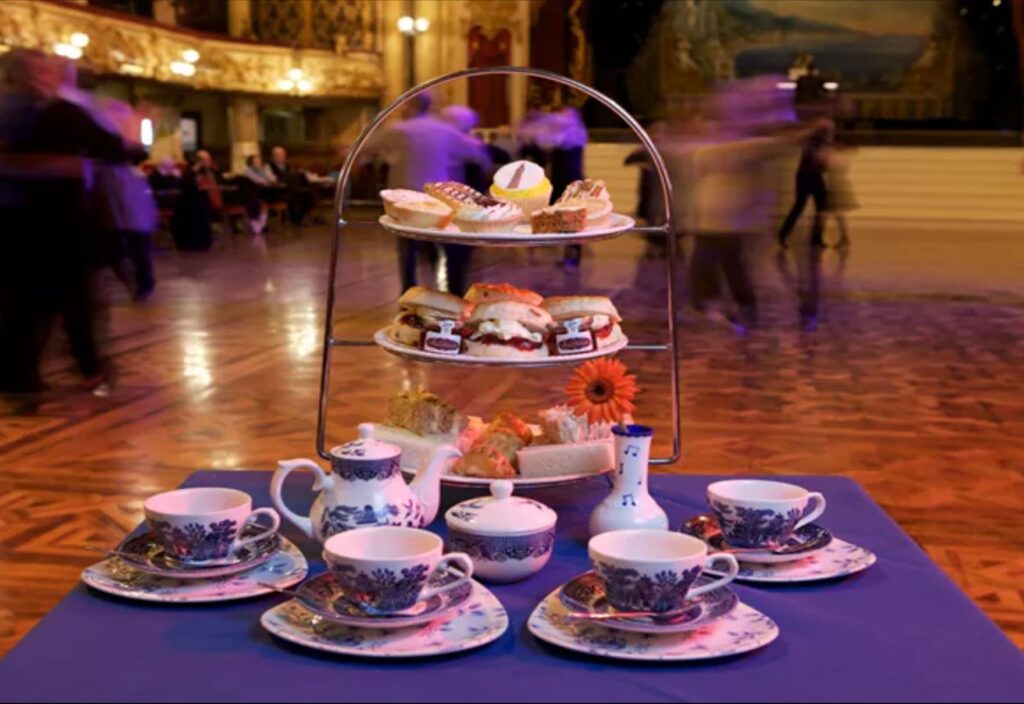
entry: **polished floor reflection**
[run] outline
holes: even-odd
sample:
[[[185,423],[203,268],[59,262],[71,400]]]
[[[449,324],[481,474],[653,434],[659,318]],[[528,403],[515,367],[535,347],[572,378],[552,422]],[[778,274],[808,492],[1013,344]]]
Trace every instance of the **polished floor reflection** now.
[[[762,327],[742,338],[727,326],[684,313],[681,358],[684,456],[671,472],[840,473],[856,478],[1018,645],[1024,645],[1024,543],[1019,527],[1024,505],[1024,248],[1015,229],[967,223],[865,224],[855,225],[853,250],[845,261],[829,250],[823,261],[826,297],[818,332],[799,331],[792,257],[779,261],[766,243],[757,253],[762,309]],[[81,569],[141,520],[141,498],[174,486],[196,468],[271,468],[278,458],[313,455],[328,238],[323,229],[273,235],[266,256],[241,238],[206,254],[158,254],[159,291],[151,302],[137,307],[111,282],[113,309],[109,341],[121,376],[111,396],[102,399],[81,391],[55,337],[46,378],[54,389],[36,403],[0,401],[0,652],[6,650],[73,586]],[[330,438],[346,439],[360,420],[381,418],[384,401],[402,386],[427,384],[473,413],[497,407],[529,411],[558,399],[566,370],[531,373],[449,371],[407,363],[370,348],[335,359]],[[643,240],[628,237],[589,248],[578,273],[556,267],[557,252],[486,251],[476,258],[476,278],[535,286],[544,293],[611,290],[634,339],[655,340],[664,304],[659,262],[643,258]],[[366,337],[390,318],[398,291],[393,241],[382,231],[352,229],[345,233],[343,276],[335,325],[341,335]],[[664,450],[667,400],[664,359],[635,354],[624,360],[641,374],[640,418],[653,418]]]

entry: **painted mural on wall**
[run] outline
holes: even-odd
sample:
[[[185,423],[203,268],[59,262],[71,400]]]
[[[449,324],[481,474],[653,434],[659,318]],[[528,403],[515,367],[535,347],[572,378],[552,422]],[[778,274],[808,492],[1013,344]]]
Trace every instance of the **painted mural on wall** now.
[[[765,74],[786,74],[810,54],[821,73],[845,83],[853,91],[901,90],[907,71],[916,66],[936,62],[944,38],[940,19],[943,0],[892,0],[871,3],[867,12],[864,0],[684,0],[666,3],[662,43],[667,38],[675,72],[691,76],[682,82],[692,84],[695,76],[704,83]]]
[[[786,74],[797,58],[810,52],[822,74],[841,82],[848,91],[902,91],[909,70],[939,63],[941,37],[940,14],[942,3],[938,0],[893,0],[871,3],[869,9],[862,0],[722,0],[720,6],[735,52],[735,73],[739,77],[763,74]]]

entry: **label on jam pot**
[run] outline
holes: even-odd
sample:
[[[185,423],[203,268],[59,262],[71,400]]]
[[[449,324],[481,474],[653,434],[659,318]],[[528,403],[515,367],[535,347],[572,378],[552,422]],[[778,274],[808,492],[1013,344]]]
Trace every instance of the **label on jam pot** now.
[[[574,354],[592,351],[595,347],[593,336],[590,330],[579,330],[584,319],[574,319],[563,322],[564,332],[557,332],[555,338],[556,350],[557,354]]]
[[[462,338],[460,334],[453,332],[457,322],[450,320],[441,320],[439,331],[425,330],[422,337],[422,347],[425,351],[429,351],[449,355],[457,355],[461,353]]]

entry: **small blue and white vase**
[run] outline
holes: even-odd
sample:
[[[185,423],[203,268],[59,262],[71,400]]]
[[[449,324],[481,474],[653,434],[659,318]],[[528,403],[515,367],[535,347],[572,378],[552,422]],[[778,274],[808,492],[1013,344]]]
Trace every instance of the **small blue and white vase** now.
[[[614,449],[617,465],[612,492],[592,511],[589,523],[590,535],[594,536],[609,531],[631,529],[668,529],[668,519],[665,512],[650,495],[648,488],[649,456],[654,429],[641,425],[628,425],[624,427],[613,426]]]

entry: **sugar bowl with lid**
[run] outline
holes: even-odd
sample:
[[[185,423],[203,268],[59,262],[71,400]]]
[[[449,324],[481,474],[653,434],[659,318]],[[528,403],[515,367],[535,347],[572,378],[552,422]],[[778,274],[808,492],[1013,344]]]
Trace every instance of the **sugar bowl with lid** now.
[[[445,513],[447,528],[446,550],[467,553],[474,563],[474,577],[487,581],[505,583],[526,579],[539,571],[547,564],[553,550],[557,517],[555,511],[538,501],[512,495],[514,485],[506,479],[490,483],[491,496],[473,499],[459,503]]]

